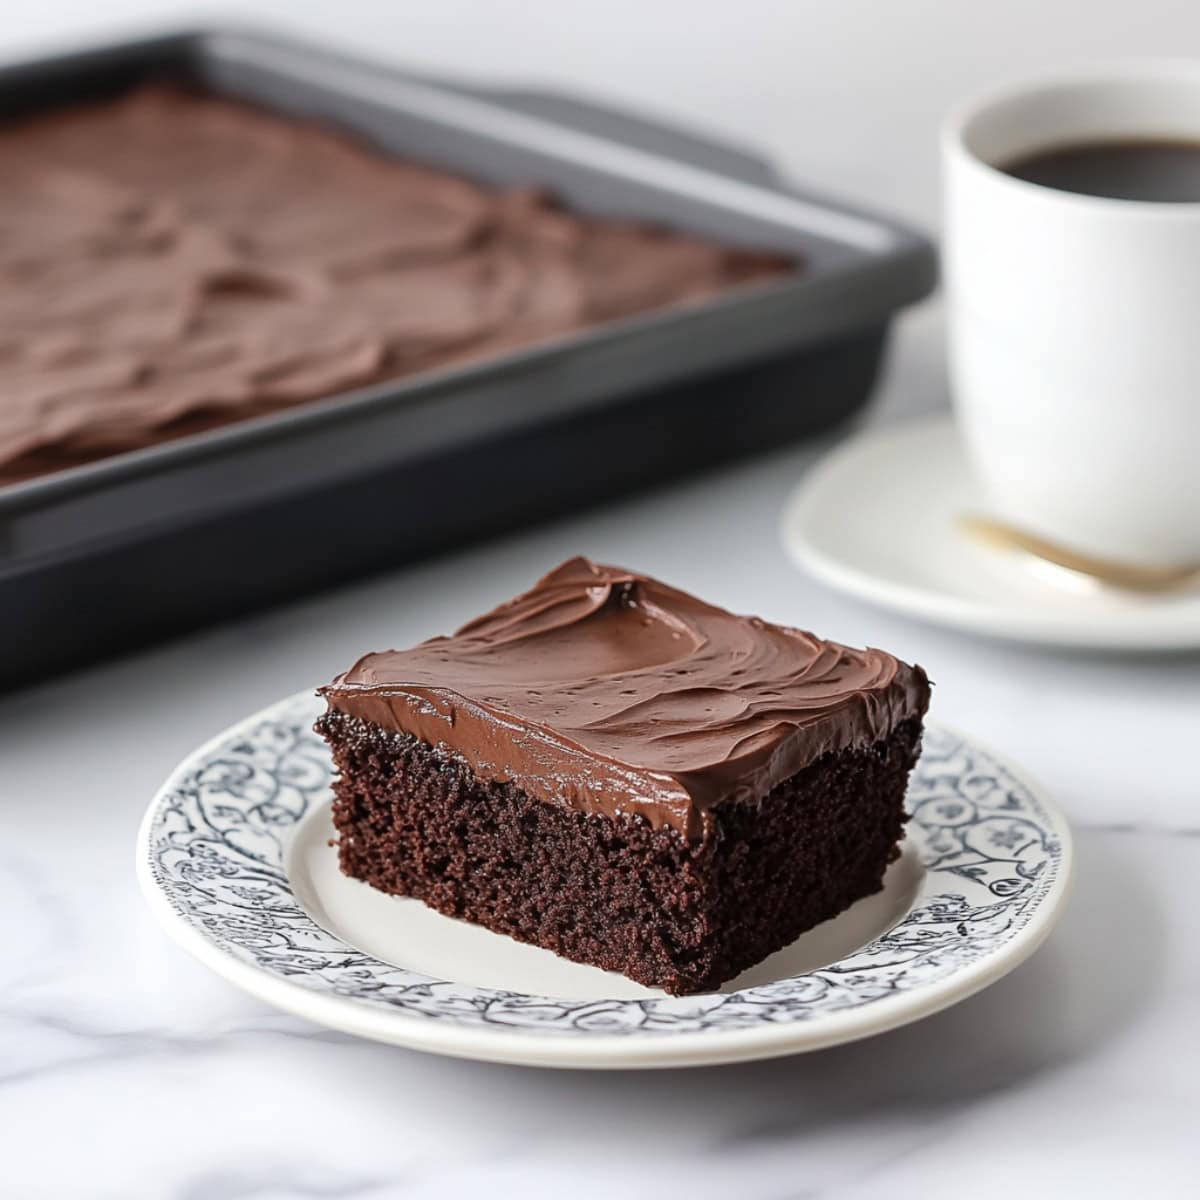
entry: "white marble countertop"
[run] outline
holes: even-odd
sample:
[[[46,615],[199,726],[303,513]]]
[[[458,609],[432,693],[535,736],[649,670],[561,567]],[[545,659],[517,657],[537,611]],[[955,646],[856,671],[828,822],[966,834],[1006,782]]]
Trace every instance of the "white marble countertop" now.
[[[0,900],[4,935],[0,966],[0,1196],[81,1200],[455,1197],[844,1197],[1195,1196],[1200,1165],[1200,908],[1200,789],[1194,764],[1200,703],[1200,657],[1106,658],[997,646],[906,622],[844,600],[801,577],[785,561],[775,533],[781,501],[819,449],[807,446],[373,580],[0,699]],[[639,1075],[542,1072],[437,1059],[325,1032],[246,999],[172,946],[150,918],[134,883],[132,846],[138,820],[157,784],[181,755],[234,719],[275,698],[326,679],[364,647],[404,643],[448,628],[572,552],[639,565],[730,606],[888,648],[927,664],[937,681],[936,714],[1011,756],[1056,794],[1078,831],[1077,889],[1064,922],[1034,959],[998,985],[942,1015],[864,1043],[767,1064]],[[253,11],[415,63],[568,85],[638,103],[764,146],[797,175],[933,224],[935,116],[956,93],[987,79],[1065,59],[1196,46],[1200,13],[1169,1],[1054,6],[1019,0],[1000,5],[692,3],[687,10],[629,2],[401,5],[277,1]],[[897,420],[944,404],[939,311],[933,304],[904,320],[873,421]],[[167,20],[173,4],[53,2],[6,16],[3,54],[144,15]]]

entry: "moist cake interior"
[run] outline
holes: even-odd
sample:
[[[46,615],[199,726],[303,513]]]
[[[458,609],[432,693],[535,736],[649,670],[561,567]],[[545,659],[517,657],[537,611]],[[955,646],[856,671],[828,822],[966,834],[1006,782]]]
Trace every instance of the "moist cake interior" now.
[[[635,572],[571,559],[531,590],[457,631],[407,650],[368,654],[324,690],[329,708],[316,726],[332,747],[337,772],[334,812],[342,870],[372,886],[675,994],[711,990],[879,887],[903,832],[905,783],[917,756],[930,687],[924,673],[879,650],[854,650],[790,628],[732,614]]]

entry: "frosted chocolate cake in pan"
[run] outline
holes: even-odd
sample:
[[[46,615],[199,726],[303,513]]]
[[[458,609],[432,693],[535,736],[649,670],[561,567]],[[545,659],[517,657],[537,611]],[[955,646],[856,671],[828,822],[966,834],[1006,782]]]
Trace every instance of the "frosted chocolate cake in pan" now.
[[[930,686],[923,671],[879,650],[855,650],[802,631],[732,614],[638,573],[577,558],[565,563],[522,595],[458,630],[406,650],[368,654],[323,690],[329,708],[316,727],[331,745],[337,772],[333,813],[342,871],[387,893],[418,898],[434,909],[677,994],[709,991],[877,889],[903,835],[905,785],[917,757]]]
[[[391,157],[318,124],[276,116],[241,103],[167,86],[144,86],[114,101],[77,106],[0,125],[0,447],[0,485],[348,390],[475,358],[491,356],[651,309],[697,301],[731,287],[794,270],[793,263],[641,224],[569,214],[539,190],[482,187],[455,175]]]

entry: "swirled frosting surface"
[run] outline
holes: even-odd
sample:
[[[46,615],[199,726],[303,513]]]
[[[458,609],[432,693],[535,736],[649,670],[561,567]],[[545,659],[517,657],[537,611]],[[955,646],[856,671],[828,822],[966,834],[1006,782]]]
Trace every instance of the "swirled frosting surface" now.
[[[700,299],[735,284],[787,271],[790,264],[630,222],[591,219],[566,213],[539,191],[485,188],[442,171],[389,158],[314,124],[290,120],[210,96],[148,86],[116,101],[75,107],[0,125],[0,484],[415,372],[499,353],[647,309]]]
[[[876,741],[905,719],[924,715],[930,696],[925,673],[880,650],[854,650],[798,630],[732,614],[643,575],[575,557],[546,576],[532,590],[466,625],[451,637],[438,637],[407,650],[367,654],[323,691],[330,707],[454,752],[487,780],[514,782],[529,794],[590,812],[642,814],[657,826],[669,825],[694,838],[703,832],[705,812],[726,799],[755,800],[825,753]]]

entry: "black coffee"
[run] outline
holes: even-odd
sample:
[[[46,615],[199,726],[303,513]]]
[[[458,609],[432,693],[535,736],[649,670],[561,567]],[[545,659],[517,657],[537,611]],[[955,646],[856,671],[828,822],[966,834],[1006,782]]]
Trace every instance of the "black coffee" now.
[[[1017,159],[1003,166],[1005,172],[1020,179],[1055,189],[1101,197],[1154,202],[1200,202],[1200,142],[1147,139],[1100,141],[1055,146]]]

